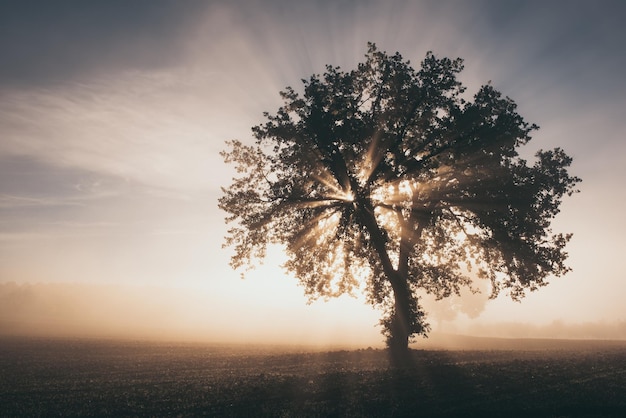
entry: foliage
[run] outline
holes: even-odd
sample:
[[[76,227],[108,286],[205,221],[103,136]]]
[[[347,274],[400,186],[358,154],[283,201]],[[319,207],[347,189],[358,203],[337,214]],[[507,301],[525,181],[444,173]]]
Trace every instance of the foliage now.
[[[366,60],[351,72],[327,65],[325,73],[305,79],[302,95],[289,87],[281,93],[284,103],[275,114],[265,113],[267,122],[252,129],[257,142],[250,146],[234,139],[222,154],[226,162],[234,164],[240,176],[224,191],[218,206],[228,213],[226,221],[235,225],[230,229],[224,245],[234,247],[233,268],[249,266],[265,255],[268,243],[284,245],[288,260],[284,267],[298,278],[310,298],[339,296],[360,287],[366,290],[369,302],[388,313],[382,322],[389,340],[429,331],[417,295],[420,289],[442,299],[458,292],[477,278],[490,279],[493,297],[506,288],[514,299],[522,298],[526,289],[534,290],[547,284],[546,277],[567,273],[565,245],[572,235],[551,233],[550,226],[564,195],[571,195],[580,179],[569,175],[567,169],[572,160],[560,149],[538,152],[532,165],[520,157],[516,149],[530,141],[530,132],[538,128],[516,113],[516,104],[487,83],[469,100],[465,99],[465,89],[456,76],[464,69],[462,59],[439,58],[429,52],[417,71],[397,53],[389,56],[370,43]]]

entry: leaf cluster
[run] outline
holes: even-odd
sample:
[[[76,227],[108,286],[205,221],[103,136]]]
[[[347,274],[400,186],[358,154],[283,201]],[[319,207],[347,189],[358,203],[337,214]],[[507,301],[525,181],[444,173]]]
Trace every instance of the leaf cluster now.
[[[422,290],[443,298],[455,293],[478,277],[491,280],[493,297],[505,287],[515,300],[546,283],[547,276],[567,273],[565,245],[572,235],[552,233],[550,226],[564,196],[573,194],[580,179],[567,173],[572,160],[562,149],[539,151],[533,166],[519,156],[518,149],[529,141],[536,125],[527,123],[516,111],[516,104],[487,83],[468,101],[464,87],[457,77],[464,67],[461,59],[438,58],[429,52],[416,70],[398,54],[388,55],[369,43],[366,60],[351,72],[328,66],[325,72],[304,80],[301,94],[289,86],[281,93],[284,103],[275,114],[265,113],[266,122],[252,129],[257,142],[251,146],[232,140],[223,155],[227,162],[235,164],[240,176],[224,189],[218,205],[228,214],[227,221],[233,225],[226,238],[226,246],[234,246],[233,267],[253,265],[255,258],[264,256],[268,243],[284,245],[288,258],[285,268],[299,279],[309,297],[331,297],[365,287],[369,302],[393,312],[393,293],[406,284],[410,290],[416,334],[427,329],[416,295]]]

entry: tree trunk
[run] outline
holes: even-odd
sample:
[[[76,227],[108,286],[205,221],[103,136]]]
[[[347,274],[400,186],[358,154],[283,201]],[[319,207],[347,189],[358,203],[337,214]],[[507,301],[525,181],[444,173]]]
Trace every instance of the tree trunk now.
[[[359,214],[362,222],[370,233],[373,246],[378,254],[385,274],[391,285],[394,295],[394,308],[389,329],[389,337],[387,342],[392,362],[399,366],[405,365],[408,360],[409,354],[408,344],[409,338],[412,333],[413,313],[411,306],[411,296],[407,278],[409,268],[404,268],[407,260],[403,260],[397,271],[393,266],[385,245],[385,238],[374,216],[374,209],[368,201],[362,199],[359,203],[361,207]],[[408,259],[408,252],[403,251],[401,256]],[[406,241],[402,245],[407,246]]]
[[[411,211],[409,218],[405,218],[401,212],[397,212],[398,218],[401,228],[398,267],[394,274],[389,276],[394,294],[394,311],[391,326],[391,337],[388,343],[393,356],[396,361],[404,362],[409,356],[408,342],[411,335],[416,331],[418,308],[413,298],[408,284],[409,268],[409,258],[417,240],[419,240],[429,218],[419,211]],[[419,207],[418,191],[416,186],[412,186],[413,202],[413,207]],[[433,208],[432,202],[428,212]]]
[[[394,311],[391,319],[390,334],[387,342],[392,362],[395,366],[406,366],[409,359],[409,351],[408,344],[411,333],[411,319],[410,296],[408,286],[406,282],[400,275],[396,274],[393,281],[391,279],[394,295]]]

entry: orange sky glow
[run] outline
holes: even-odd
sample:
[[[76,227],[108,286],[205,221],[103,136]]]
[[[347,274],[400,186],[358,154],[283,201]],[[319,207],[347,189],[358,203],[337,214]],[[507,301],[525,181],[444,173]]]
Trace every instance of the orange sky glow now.
[[[35,11],[16,9],[0,18],[15,33],[16,41],[1,43],[0,74],[0,334],[25,334],[182,339],[226,342],[382,346],[378,312],[366,305],[361,294],[308,303],[301,287],[279,267],[285,260],[280,248],[272,248],[263,265],[241,277],[227,265],[232,252],[221,247],[227,227],[216,201],[235,173],[219,156],[227,140],[252,141],[251,127],[263,122],[263,111],[273,112],[282,104],[278,92],[291,84],[297,91],[303,79],[331,64],[349,70],[362,60],[369,40],[388,52],[398,51],[416,66],[430,49],[440,56],[465,58],[465,69],[459,76],[471,93],[487,81],[518,103],[519,114],[541,127],[521,153],[531,157],[536,150],[561,147],[574,158],[571,173],[582,178],[581,192],[564,201],[553,231],[575,233],[568,247],[570,272],[516,304],[504,295],[489,301],[487,284],[475,283],[484,292],[437,302],[426,295],[424,302],[434,332],[486,336],[626,339],[626,283],[623,266],[625,219],[622,213],[626,172],[626,85],[621,72],[626,60],[616,39],[625,39],[624,29],[609,10],[558,10],[551,6],[528,5],[512,12],[504,6],[482,8],[456,3],[395,1],[377,5],[325,2],[319,7],[271,1],[262,9],[258,2],[193,2],[165,14],[159,1],[131,21],[118,21],[118,32],[107,29],[106,17],[125,12],[102,5],[82,17],[45,8]],[[21,47],[39,57],[20,58]],[[583,30],[578,23],[584,18],[591,22]],[[59,44],[48,36],[58,30]]]

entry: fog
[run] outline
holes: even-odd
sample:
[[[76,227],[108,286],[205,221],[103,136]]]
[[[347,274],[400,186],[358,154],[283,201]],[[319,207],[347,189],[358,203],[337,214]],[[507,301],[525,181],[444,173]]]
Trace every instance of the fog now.
[[[373,325],[366,327],[350,322],[350,315],[342,318],[334,308],[323,303],[303,309],[298,313],[289,312],[289,306],[266,306],[261,310],[243,300],[239,301],[222,298],[223,303],[216,303],[220,298],[208,289],[171,288],[167,287],[73,283],[18,284],[11,282],[0,284],[0,334],[30,336],[112,338],[223,343],[311,345],[332,346],[368,346],[382,343],[382,338]],[[262,305],[262,301],[257,301],[255,305]]]
[[[209,290],[121,285],[99,285],[79,283],[31,284],[9,283],[0,284],[0,335],[62,337],[103,338],[221,343],[268,344],[358,348],[383,347],[383,338],[375,324],[376,312],[370,317],[371,327],[364,326],[362,321],[357,321],[347,312],[343,315],[326,302],[311,308],[307,313],[299,316],[287,315],[278,307],[255,313],[240,305],[226,303],[222,305],[206,303],[212,299]],[[468,298],[449,299],[441,303],[424,300],[433,331],[429,339],[417,339],[413,347],[430,347],[457,348],[501,346],[503,341],[460,339],[455,336],[511,338],[597,339],[626,340],[626,321],[574,323],[554,321],[544,324],[513,322],[498,323],[481,321],[478,310],[487,298],[481,294]]]

